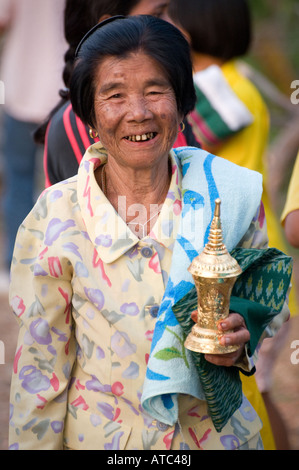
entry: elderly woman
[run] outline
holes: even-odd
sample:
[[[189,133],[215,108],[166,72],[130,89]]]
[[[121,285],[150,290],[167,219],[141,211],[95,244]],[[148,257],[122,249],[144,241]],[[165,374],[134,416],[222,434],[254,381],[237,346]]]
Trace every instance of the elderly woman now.
[[[169,355],[162,357],[154,352],[164,338],[181,342],[179,326],[170,308],[194,286],[187,270],[191,259],[202,250],[213,214],[214,200],[218,196],[222,199],[224,241],[231,251],[236,245],[262,247],[267,243],[263,213],[259,212],[262,184],[260,175],[195,148],[172,149],[183,118],[194,106],[195,98],[188,44],[178,29],[163,20],[148,16],[125,17],[115,17],[96,26],[84,37],[77,50],[77,60],[70,87],[72,104],[75,112],[100,140],[88,149],[81,163],[78,175],[46,190],[20,228],[15,246],[10,297],[11,304],[21,326],[13,372],[11,396],[10,447],[24,449],[195,449],[260,448],[260,419],[247,401],[229,399],[224,406],[232,410],[220,429],[211,418],[205,395],[187,350],[180,351],[172,345],[163,348]],[[245,350],[250,334],[241,315],[232,313],[221,329],[234,330],[220,341],[240,346],[236,352],[225,355],[206,356],[206,363],[226,371],[238,366],[247,367]]]

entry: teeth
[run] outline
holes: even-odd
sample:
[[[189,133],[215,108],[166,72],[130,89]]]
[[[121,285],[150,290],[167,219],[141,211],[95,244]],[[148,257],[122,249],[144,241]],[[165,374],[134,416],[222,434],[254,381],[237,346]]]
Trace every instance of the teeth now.
[[[155,133],[151,132],[150,133],[139,135],[134,135],[126,137],[127,140],[134,142],[144,141],[152,139],[155,135]]]

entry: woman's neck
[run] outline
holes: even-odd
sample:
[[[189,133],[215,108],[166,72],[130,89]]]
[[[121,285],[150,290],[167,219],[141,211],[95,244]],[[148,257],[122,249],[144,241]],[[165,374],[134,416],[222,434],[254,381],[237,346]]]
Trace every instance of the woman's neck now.
[[[96,174],[98,182],[107,198],[132,231],[141,238],[149,233],[154,224],[157,219],[168,192],[171,178],[171,166],[169,161],[163,162],[156,167],[144,170],[137,170],[130,168],[124,168],[116,164],[113,160],[108,158],[107,164],[101,167]]]
[[[217,65],[220,67],[222,66],[224,62],[222,59],[212,56],[195,52],[196,51],[192,51],[192,57],[193,69],[195,73],[203,70],[207,68],[212,65]]]

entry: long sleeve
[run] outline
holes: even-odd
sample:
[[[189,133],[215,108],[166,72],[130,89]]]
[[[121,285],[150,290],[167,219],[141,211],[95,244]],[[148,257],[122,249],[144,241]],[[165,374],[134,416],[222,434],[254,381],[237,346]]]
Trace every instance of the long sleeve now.
[[[51,231],[45,216],[46,211],[42,197],[40,204],[31,213],[20,227],[16,242],[11,276],[10,303],[20,325],[20,329],[12,376],[10,425],[9,440],[11,449],[58,450],[63,448],[63,432],[67,403],[67,391],[75,355],[71,310],[72,286],[71,288],[72,268],[66,257],[60,257],[54,244],[55,232]],[[51,234],[52,240],[48,241]]]

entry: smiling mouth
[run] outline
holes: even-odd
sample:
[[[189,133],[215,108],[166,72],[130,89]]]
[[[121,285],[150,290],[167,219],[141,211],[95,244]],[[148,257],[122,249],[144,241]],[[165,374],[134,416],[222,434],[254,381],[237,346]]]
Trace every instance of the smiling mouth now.
[[[140,142],[152,140],[157,134],[156,132],[150,132],[145,134],[139,135],[134,135],[126,136],[125,139],[130,141],[133,142]]]

